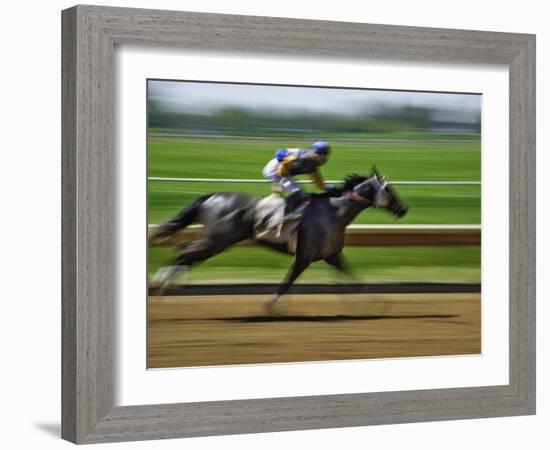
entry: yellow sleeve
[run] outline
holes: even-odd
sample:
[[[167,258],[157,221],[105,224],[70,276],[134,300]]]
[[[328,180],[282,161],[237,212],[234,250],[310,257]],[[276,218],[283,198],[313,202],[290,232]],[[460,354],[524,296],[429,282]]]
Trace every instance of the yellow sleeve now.
[[[293,162],[297,159],[297,155],[293,155],[285,158],[279,165],[277,171],[279,176],[288,176],[289,171]]]
[[[315,171],[310,173],[309,175],[315,184],[319,189],[324,190],[326,189],[324,181],[322,176],[319,170],[317,168]]]

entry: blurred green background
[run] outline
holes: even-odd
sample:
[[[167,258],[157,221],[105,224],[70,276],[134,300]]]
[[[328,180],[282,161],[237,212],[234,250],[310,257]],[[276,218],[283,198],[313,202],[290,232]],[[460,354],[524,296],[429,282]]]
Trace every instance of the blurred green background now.
[[[263,167],[280,147],[307,147],[320,138],[330,141],[333,151],[328,163],[321,168],[325,180],[341,180],[351,172],[368,174],[374,164],[390,181],[481,181],[480,96],[451,94],[322,89],[228,84],[151,81],[148,86],[148,177],[261,179]],[[356,272],[353,281],[340,274],[323,262],[314,263],[297,281],[302,283],[395,282],[480,282],[481,252],[479,247],[427,247],[395,248],[369,247],[345,249],[345,254]],[[384,211],[368,209],[357,217],[355,224],[479,224],[481,220],[481,186],[399,186],[395,189],[410,207],[408,216],[398,221]],[[259,248],[234,248],[193,268],[187,279],[188,283],[225,283],[280,282],[292,262],[291,257]],[[148,224],[155,224],[168,219],[200,195],[218,191],[239,191],[261,196],[270,195],[270,184],[252,184],[148,181]],[[151,276],[160,266],[170,264],[171,249],[149,248],[148,271]]]
[[[446,136],[446,142],[410,139],[406,142],[355,142],[332,140],[333,152],[329,161],[322,169],[325,179],[340,180],[349,172],[367,173],[374,163],[390,180],[452,181],[480,181],[480,141],[460,139],[453,141]],[[148,140],[148,172],[150,177],[222,178],[261,179],[261,170],[277,148],[285,144],[295,146],[308,146],[311,141],[297,138],[288,143],[276,139],[262,140],[179,137],[164,136],[157,130]],[[358,280],[365,282],[480,282],[480,247],[465,247],[377,248],[346,248],[345,253],[355,270]],[[397,191],[410,208],[409,215],[398,221],[384,211],[368,209],[357,218],[355,223],[389,224],[480,224],[480,186],[398,186]],[[187,281],[191,283],[218,282],[277,282],[284,276],[291,262],[290,257],[262,248],[235,248],[194,268]],[[241,191],[260,196],[269,195],[270,184],[251,184],[149,181],[148,186],[148,222],[154,224],[168,219],[198,196],[215,191]],[[350,282],[321,261],[315,264],[304,273],[298,282]],[[159,266],[167,264],[171,254],[171,249],[150,248],[148,272],[153,274]]]

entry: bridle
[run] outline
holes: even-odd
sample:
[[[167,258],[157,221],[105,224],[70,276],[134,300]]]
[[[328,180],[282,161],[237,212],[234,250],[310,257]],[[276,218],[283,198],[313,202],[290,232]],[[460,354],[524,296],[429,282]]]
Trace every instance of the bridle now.
[[[385,188],[387,183],[384,179],[380,180],[377,176],[373,176],[355,186],[351,191],[352,193],[352,198],[356,201],[365,203],[368,205],[377,205]],[[372,200],[367,199],[359,194],[358,192],[362,190],[367,184],[371,184],[373,187],[375,192],[374,196]]]

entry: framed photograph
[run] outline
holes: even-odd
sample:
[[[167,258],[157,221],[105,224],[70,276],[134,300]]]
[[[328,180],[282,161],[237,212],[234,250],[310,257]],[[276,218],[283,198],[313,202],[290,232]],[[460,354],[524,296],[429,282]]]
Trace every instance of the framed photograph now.
[[[535,414],[535,39],[534,35],[87,6],[77,6],[63,11],[63,204],[62,437],[77,444]]]
[[[467,354],[481,354],[481,227],[481,139],[481,94],[474,94],[225,83],[150,79],[147,83],[148,127],[148,217],[149,237],[148,368],[156,368]],[[368,159],[375,160],[380,169],[368,167]],[[361,166],[365,174],[351,172]]]

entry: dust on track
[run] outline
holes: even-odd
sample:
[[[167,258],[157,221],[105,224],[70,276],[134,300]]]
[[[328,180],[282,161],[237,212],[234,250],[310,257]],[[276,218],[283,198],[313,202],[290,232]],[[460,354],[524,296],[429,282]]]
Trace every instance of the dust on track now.
[[[481,301],[479,293],[409,294],[324,294],[310,295],[300,294],[284,296],[269,314],[265,309],[266,295],[232,295],[148,297],[148,368],[156,368],[312,361],[443,355],[476,354],[481,353]]]

